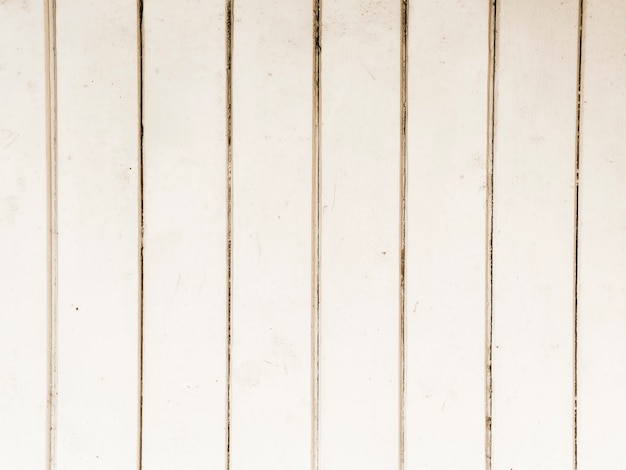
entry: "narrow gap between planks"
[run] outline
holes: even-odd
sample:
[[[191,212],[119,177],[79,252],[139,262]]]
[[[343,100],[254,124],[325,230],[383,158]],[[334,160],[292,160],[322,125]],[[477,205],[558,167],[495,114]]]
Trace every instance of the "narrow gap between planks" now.
[[[232,406],[232,297],[233,279],[232,275],[233,263],[232,245],[233,227],[233,129],[232,111],[233,85],[232,75],[234,20],[234,0],[226,0],[225,9],[225,31],[226,53],[225,61],[226,69],[226,151],[226,190],[227,202],[226,213],[227,223],[226,232],[227,297],[226,326],[227,334],[226,369],[227,375],[226,388],[226,437],[226,470],[231,469],[231,442],[232,432],[231,428]]]
[[[489,7],[489,47],[488,71],[487,136],[486,174],[486,265],[485,300],[485,324],[486,328],[485,361],[485,460],[486,470],[492,470],[492,428],[493,396],[493,372],[492,368],[493,350],[493,259],[494,195],[495,130],[496,96],[497,39],[497,0],[492,0]]]
[[[47,466],[48,470],[54,470],[56,466],[56,449],[58,377],[57,343],[58,311],[58,183],[57,108],[57,55],[56,32],[56,0],[46,0],[44,5],[45,9],[44,39],[45,43],[46,106],[47,210],[47,224],[48,228],[47,247],[47,343],[47,423],[46,442]]]
[[[312,102],[312,195],[311,226],[312,230],[311,247],[311,386],[311,470],[319,470],[320,384],[320,301],[321,269],[321,205],[320,201],[321,195],[321,106],[320,101],[321,79],[321,0],[313,0],[313,39]]]
[[[138,279],[138,352],[139,356],[138,365],[138,452],[137,458],[139,470],[143,468],[143,397],[144,389],[143,385],[144,367],[144,132],[143,121],[144,89],[143,85],[144,55],[143,0],[137,0],[137,48],[138,124],[138,253],[138,268],[139,272]]]
[[[583,34],[584,8],[584,0],[580,0],[579,5],[578,27],[577,31],[578,37],[577,71],[576,119],[575,164],[574,205],[574,259],[573,302],[573,421],[573,454],[574,470],[578,467],[578,350],[578,263],[579,241],[579,181],[580,159],[580,134],[581,112],[582,84]]]
[[[401,0],[400,76],[401,125],[400,142],[400,231],[399,288],[399,406],[399,469],[403,470],[405,466],[405,443],[406,425],[405,421],[406,395],[406,318],[405,305],[406,287],[405,282],[406,242],[406,215],[407,209],[406,205],[407,189],[407,136],[408,102],[408,29],[409,0]]]

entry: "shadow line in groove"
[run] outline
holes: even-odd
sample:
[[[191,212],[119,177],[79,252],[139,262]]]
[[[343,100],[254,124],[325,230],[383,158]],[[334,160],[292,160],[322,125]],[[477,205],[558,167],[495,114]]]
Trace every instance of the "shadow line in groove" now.
[[[492,429],[493,395],[493,372],[492,368],[493,354],[493,255],[494,221],[494,180],[495,146],[496,84],[497,54],[497,42],[498,36],[497,25],[498,19],[497,0],[493,0],[489,6],[489,56],[488,65],[489,69],[488,78],[487,129],[486,180],[486,265],[485,300],[485,322],[486,328],[485,335],[486,339],[485,350],[485,458],[486,470],[492,470]]]
[[[45,74],[46,80],[46,154],[47,176],[47,226],[48,230],[47,245],[47,334],[47,419],[46,442],[47,466],[48,470],[54,470],[56,466],[58,374],[58,358],[57,354],[58,328],[58,151],[57,138],[58,134],[57,119],[57,51],[56,28],[56,0],[45,0],[44,9]]]
[[[312,174],[311,243],[311,470],[319,470],[320,383],[320,349],[321,345],[320,332],[320,300],[321,272],[321,159],[321,104],[320,100],[321,84],[321,21],[322,7],[321,0],[313,0],[313,39],[312,102]]]
[[[226,253],[227,275],[227,310],[226,315],[227,343],[226,366],[227,375],[226,406],[226,470],[231,469],[231,442],[232,432],[231,428],[232,406],[232,300],[233,277],[232,275],[233,261],[232,247],[233,227],[233,126],[232,113],[233,83],[232,76],[234,21],[234,0],[226,0],[225,7],[225,41],[226,49],[225,53],[226,79],[225,89],[226,95],[226,195],[227,240]]]

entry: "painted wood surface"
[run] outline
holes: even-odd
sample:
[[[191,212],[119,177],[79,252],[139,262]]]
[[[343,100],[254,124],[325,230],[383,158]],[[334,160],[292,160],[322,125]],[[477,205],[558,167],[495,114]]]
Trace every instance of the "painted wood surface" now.
[[[575,193],[577,105],[578,1],[499,1],[496,13],[494,112],[493,181],[492,368],[492,468],[529,468],[538,469],[573,468],[574,378]]]
[[[44,468],[47,458],[47,435],[48,363],[47,359],[48,337],[48,257],[47,154],[46,121],[45,12],[43,4],[30,5],[18,2],[0,2],[0,366],[0,468]]]
[[[143,203],[144,241],[143,268],[143,369],[142,468],[223,468],[226,461],[227,362],[227,287],[226,103],[224,57],[225,39],[224,4],[220,1],[194,3],[174,1],[145,1],[143,12]]]
[[[321,79],[321,160],[320,339],[319,467],[324,469],[397,468],[399,460],[400,305],[399,301],[400,217],[400,2],[362,2],[351,0],[339,2],[324,2],[322,6]]]
[[[0,467],[49,470],[213,468],[232,469],[609,469],[626,467],[626,406],[625,295],[624,128],[626,104],[624,6],[619,0],[343,1],[214,0],[125,2],[0,0]]]
[[[308,1],[296,0],[287,3],[270,0],[255,1],[241,0],[234,4],[232,56],[232,258],[231,324],[230,469],[274,468],[308,468],[310,460],[311,420],[311,143],[312,136],[311,115],[312,98],[311,71],[312,12]]]
[[[588,0],[583,11],[583,24],[580,142],[578,265],[578,469],[626,467],[626,405],[623,399],[626,394],[626,262],[626,181],[626,144],[623,137],[626,124],[626,31],[623,26],[626,15],[626,5],[622,2],[604,2]]]
[[[58,363],[57,413],[54,434],[54,467],[58,469],[101,468],[132,469],[138,465],[139,424],[140,266],[140,138],[139,117],[138,18],[136,5],[122,0],[110,2],[59,0],[56,5],[58,148],[57,160],[58,172]]]
[[[408,40],[408,91],[406,235],[406,417],[406,469],[485,468],[485,416],[486,274],[487,168],[489,49],[489,28],[490,12],[488,2],[417,2],[410,5]],[[441,452],[452,447],[455,452]]]

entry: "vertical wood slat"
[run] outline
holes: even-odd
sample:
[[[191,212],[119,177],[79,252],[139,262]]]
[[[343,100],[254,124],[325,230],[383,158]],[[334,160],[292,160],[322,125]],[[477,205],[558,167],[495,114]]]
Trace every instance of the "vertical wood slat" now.
[[[399,325],[400,157],[400,63],[401,13],[400,2],[350,1],[324,3],[322,13],[321,92],[321,183],[320,412],[319,464],[324,470],[355,468],[397,468],[399,464],[399,385],[400,329]]]
[[[626,146],[624,142],[624,130],[626,126],[626,31],[624,27],[626,3],[618,1],[585,0],[583,9],[582,77],[580,141],[579,205],[578,320],[578,469],[583,470],[598,468],[626,468],[626,405],[623,400],[626,395],[626,317],[626,244]]]
[[[116,0],[109,2],[57,0],[58,92],[58,211],[59,231],[58,288],[58,391],[57,468],[101,468],[136,469],[138,464],[139,370],[139,202],[140,198],[139,175],[138,19],[136,2]]]
[[[578,33],[578,1],[498,1],[495,103],[493,280],[493,468],[529,468],[540,469],[571,468],[573,464],[573,387],[574,277],[575,165]]]
[[[281,469],[307,468],[310,461],[311,426],[311,226],[311,115],[312,111],[311,62],[312,15],[310,0],[297,0],[287,3],[270,0],[256,1],[235,1],[234,13],[232,82],[233,139],[232,314],[232,372],[230,469],[264,468]]]
[[[46,87],[44,19],[44,3],[0,2],[0,259],[0,468],[44,468],[46,462],[47,406],[47,238]]]
[[[489,15],[489,2],[460,2],[411,2],[409,22],[409,98],[407,187],[406,306],[407,339],[406,344],[407,389],[406,396],[406,468],[485,468],[485,251],[487,118]]]
[[[143,416],[142,461],[144,468],[224,468],[226,460],[226,401],[227,381],[226,358],[227,271],[226,260],[226,175],[225,10],[223,1],[213,0],[199,4],[175,1],[145,1],[143,14],[144,34],[143,122],[144,138],[144,321]]]

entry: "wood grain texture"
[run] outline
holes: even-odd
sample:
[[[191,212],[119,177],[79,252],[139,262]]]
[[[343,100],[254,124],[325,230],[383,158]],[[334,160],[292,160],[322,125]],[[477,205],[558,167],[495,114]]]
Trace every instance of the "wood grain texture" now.
[[[143,465],[147,469],[198,468],[224,468],[226,460],[227,354],[226,158],[225,13],[223,0],[197,3],[172,1],[147,1],[144,5],[144,78],[143,82],[144,176],[144,286]]]
[[[626,405],[623,400],[626,395],[626,249],[626,144],[623,137],[626,126],[626,32],[624,25],[626,6],[623,2],[588,0],[584,3],[580,138],[578,319],[578,468],[582,470],[597,468],[626,468]]]
[[[138,21],[136,3],[116,0],[110,2],[59,0],[57,4],[59,189],[58,354],[58,442],[56,467],[60,469],[97,468],[136,469],[138,464],[139,370],[139,202],[140,198],[139,177]]]
[[[498,1],[495,103],[493,269],[493,469],[526,468],[540,469],[573,468],[573,380],[575,187],[578,29],[578,1]]]
[[[320,365],[320,468],[325,470],[374,468],[383,469],[398,469],[400,449],[399,433],[400,331],[399,323],[400,195],[400,2],[348,1],[324,3],[322,13],[321,98],[321,273],[320,324],[321,342]]]
[[[0,2],[0,259],[0,468],[23,469],[44,468],[46,462],[47,344],[47,195],[45,66],[44,3]]]
[[[488,2],[437,2],[411,1],[409,23],[409,70],[407,195],[406,280],[406,461],[407,469],[460,469],[485,467],[485,337],[486,179],[489,10]]]
[[[296,0],[286,3],[273,0],[235,2],[233,40],[233,215],[232,326],[231,465],[232,470],[264,468],[283,469],[309,468],[311,448],[311,203],[312,89],[312,12],[309,0]]]

